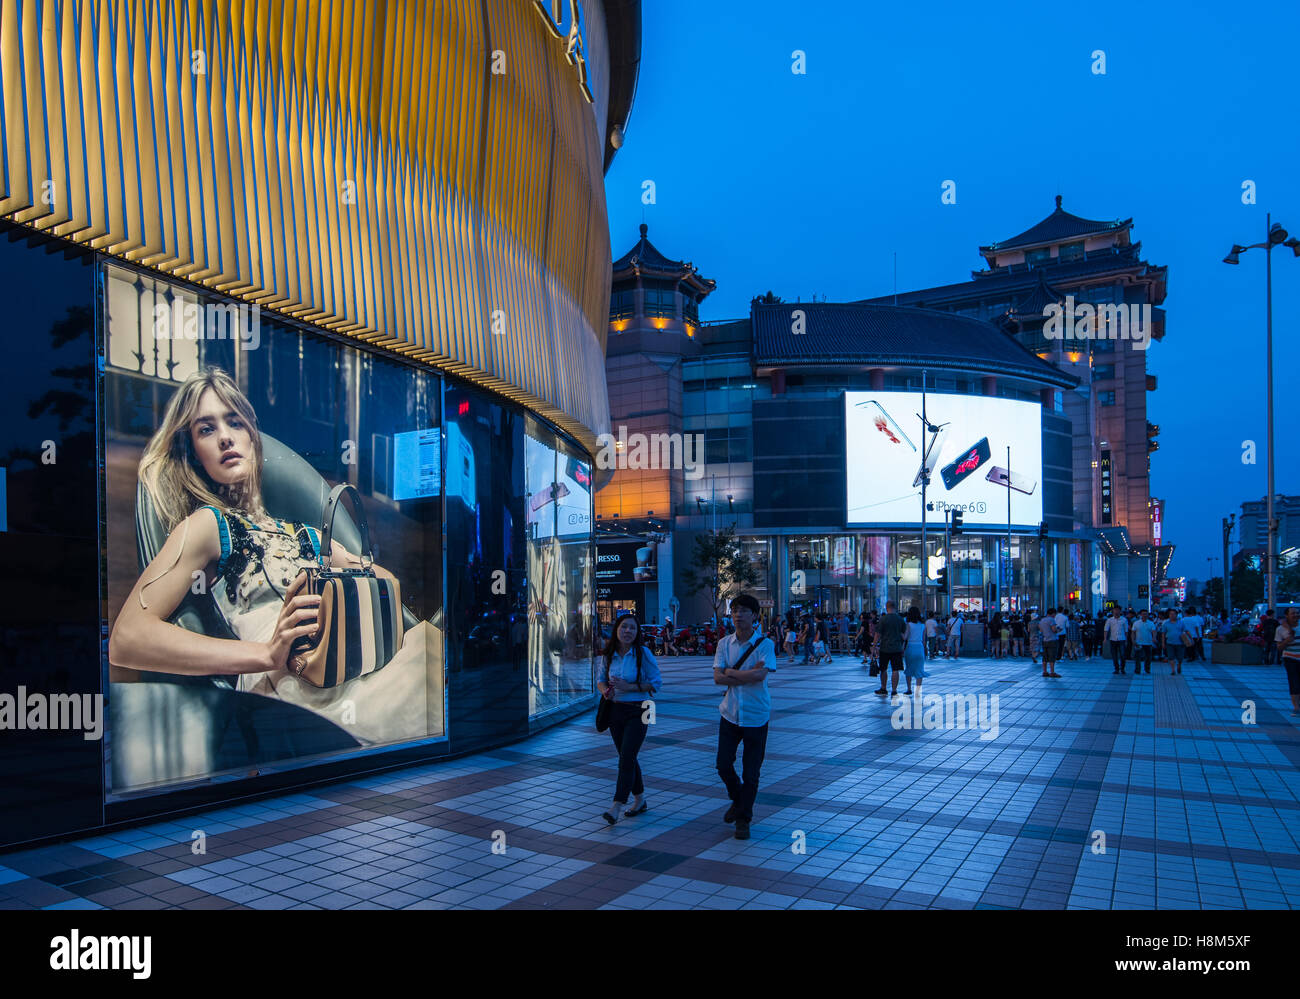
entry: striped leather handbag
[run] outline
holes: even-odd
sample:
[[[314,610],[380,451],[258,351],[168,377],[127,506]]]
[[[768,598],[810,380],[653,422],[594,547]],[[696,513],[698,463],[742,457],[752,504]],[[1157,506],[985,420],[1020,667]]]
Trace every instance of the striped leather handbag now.
[[[323,509],[319,567],[305,567],[309,577],[305,592],[321,595],[317,633],[295,641],[288,665],[289,672],[317,688],[331,688],[382,669],[402,645],[403,619],[399,585],[395,579],[381,578],[375,573],[366,517],[359,494],[353,486],[341,483],[330,492]],[[330,568],[332,527],[337,506],[345,493],[353,500],[362,544],[361,567]]]

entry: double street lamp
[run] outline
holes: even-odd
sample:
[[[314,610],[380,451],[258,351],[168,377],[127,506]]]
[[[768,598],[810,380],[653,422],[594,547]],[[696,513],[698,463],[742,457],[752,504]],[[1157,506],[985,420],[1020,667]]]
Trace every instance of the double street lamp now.
[[[1300,239],[1290,238],[1281,224],[1273,224],[1269,213],[1266,217],[1266,238],[1264,242],[1243,246],[1235,243],[1223,263],[1234,265],[1239,264],[1239,255],[1251,249],[1262,248],[1266,251],[1267,385],[1266,399],[1267,413],[1267,552],[1265,559],[1267,586],[1267,602],[1270,607],[1276,607],[1276,521],[1274,517],[1274,459],[1273,426],[1274,422],[1273,379],[1271,252],[1274,247],[1280,245],[1290,248],[1296,257],[1300,257]]]

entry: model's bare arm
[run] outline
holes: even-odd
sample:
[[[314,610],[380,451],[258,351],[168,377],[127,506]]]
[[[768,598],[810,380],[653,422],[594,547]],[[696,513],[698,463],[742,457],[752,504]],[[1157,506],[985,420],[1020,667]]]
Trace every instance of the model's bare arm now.
[[[206,579],[207,567],[220,556],[220,541],[216,521],[210,511],[200,509],[173,531],[157,556],[150,562],[129,594],[109,638],[109,660],[114,666],[187,675],[231,674],[260,672],[283,667],[294,639],[315,633],[317,597],[300,593],[305,577],[300,575],[287,593],[285,605],[270,642],[262,643],[215,638],[188,631],[167,621],[187,594],[198,572]]]

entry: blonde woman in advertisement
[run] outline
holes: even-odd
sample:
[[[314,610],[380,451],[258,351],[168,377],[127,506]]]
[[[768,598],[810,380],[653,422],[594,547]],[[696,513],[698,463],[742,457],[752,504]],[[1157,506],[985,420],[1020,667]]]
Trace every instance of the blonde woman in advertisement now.
[[[294,641],[315,634],[320,597],[308,592],[302,566],[318,561],[319,530],[278,520],[264,509],[261,494],[262,442],[251,403],[225,371],[211,367],[190,376],[168,402],[163,421],[144,451],[137,473],[168,533],[167,541],[136,582],[116,620],[109,641],[109,662],[123,668],[187,675],[238,675],[237,689],[291,702],[330,719],[366,745],[426,738],[426,624],[408,631],[392,660],[380,670],[322,690],[290,673]],[[200,577],[237,639],[233,640],[191,632],[168,621]],[[361,566],[361,560],[332,539],[330,556],[335,566]],[[394,578],[376,564],[375,573]]]

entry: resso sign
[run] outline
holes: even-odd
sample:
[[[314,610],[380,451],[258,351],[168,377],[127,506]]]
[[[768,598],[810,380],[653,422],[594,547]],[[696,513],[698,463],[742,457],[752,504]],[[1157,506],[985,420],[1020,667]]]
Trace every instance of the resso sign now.
[[[588,103],[595,103],[587,82],[587,68],[585,48],[586,23],[579,0],[534,0],[534,4],[553,36],[566,41],[566,60],[576,68],[580,88]]]
[[[624,543],[599,547],[597,554],[596,579],[599,584],[646,582],[656,579],[655,552],[653,545],[637,543]]]

